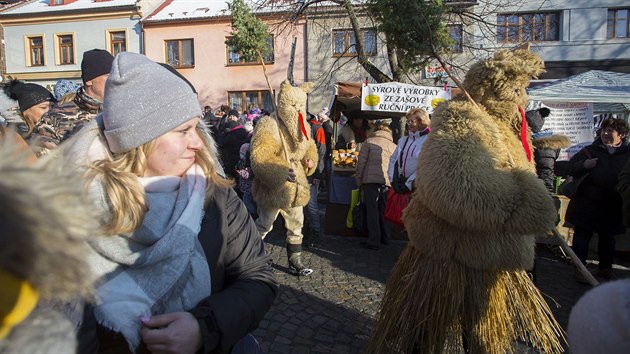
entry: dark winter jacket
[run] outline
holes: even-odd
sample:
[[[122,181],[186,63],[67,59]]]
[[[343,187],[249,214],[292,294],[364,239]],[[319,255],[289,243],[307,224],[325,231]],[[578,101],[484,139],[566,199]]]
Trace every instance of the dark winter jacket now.
[[[233,345],[244,336],[255,329],[273,303],[278,291],[278,286],[270,264],[270,258],[265,252],[263,243],[254,224],[245,207],[232,188],[217,188],[213,198],[207,205],[201,227],[199,238],[205,253],[212,277],[212,295],[203,300],[190,312],[198,319],[203,339],[203,348],[198,353],[229,353]],[[98,326],[99,353],[130,353],[127,343],[122,335]],[[89,338],[79,338],[85,348]],[[139,353],[148,353],[145,346],[141,345]],[[96,325],[92,319],[85,322],[84,325]]]
[[[248,133],[240,123],[234,122],[229,122],[228,129],[224,135],[217,137],[217,144],[219,148],[220,157],[224,170],[228,177],[235,179],[237,178],[237,174],[235,168],[240,159],[240,147],[245,143],[249,141],[249,137]]]
[[[543,127],[546,118],[550,113],[549,108],[544,107],[539,109],[527,111],[526,116],[527,123],[534,134],[532,134],[532,142],[534,146],[534,159],[536,167],[536,171],[538,176],[544,183],[547,189],[552,193],[554,192],[554,186],[553,181],[555,176],[554,172],[555,166],[555,162],[559,156],[560,149],[567,148],[570,146],[570,139],[563,135],[554,135],[549,131],[541,131]]]
[[[84,124],[95,118],[102,111],[102,102],[88,95],[81,86],[77,91],[75,98],[72,102],[55,106],[45,113],[35,126],[34,132],[27,141],[35,153],[39,156],[54,148],[80,130]]]
[[[534,135],[532,142],[534,146],[534,159],[536,166],[536,170],[538,177],[542,180],[549,191],[553,193],[554,191],[554,185],[553,181],[555,176],[554,171],[555,164],[561,149],[570,147],[570,139],[563,135],[553,135],[537,137]]]
[[[334,133],[334,130],[332,121],[330,119],[323,122],[321,124],[324,130],[324,134],[326,142],[326,156],[330,156],[332,152],[333,148],[333,141],[332,137]]]
[[[622,202],[621,197],[615,188],[617,184],[619,174],[630,157],[630,146],[625,142],[611,155],[598,137],[593,143],[574,155],[570,160],[567,166],[567,173],[572,176],[579,177],[587,173],[589,174],[580,185],[576,193],[571,199],[567,209],[565,219],[576,227],[587,228],[594,228],[595,232],[599,231],[615,234],[622,233],[626,230],[622,223]],[[594,168],[588,170],[583,167],[583,163],[588,157],[584,150],[588,151],[591,158],[597,158],[597,162]]]
[[[321,124],[315,119],[312,119],[308,121],[311,128],[311,137],[314,141],[317,149],[318,157],[317,165],[315,171],[312,175],[307,177],[309,184],[312,183],[313,179],[320,179],[320,180],[324,178],[324,159],[326,155],[326,145],[325,132]]]

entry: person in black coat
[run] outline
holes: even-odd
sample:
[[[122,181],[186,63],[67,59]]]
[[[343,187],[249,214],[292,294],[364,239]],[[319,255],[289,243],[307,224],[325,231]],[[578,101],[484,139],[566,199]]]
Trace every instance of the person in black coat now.
[[[324,131],[325,143],[326,148],[325,150],[323,163],[324,167],[323,178],[321,181],[322,185],[322,189],[327,189],[332,167],[332,161],[333,139],[334,129],[332,121],[327,114],[328,110],[325,108],[319,113],[317,117],[320,124]]]
[[[226,128],[225,133],[217,138],[217,144],[219,147],[221,162],[227,177],[234,179],[238,178],[235,168],[240,159],[240,154],[239,154],[241,146],[249,141],[249,136],[247,131],[239,121],[235,120],[231,120],[226,123]]]
[[[544,120],[550,113],[550,108],[543,107],[539,109],[527,111],[526,116],[527,122],[532,131],[532,142],[534,146],[534,159],[536,167],[536,171],[538,176],[544,183],[550,193],[554,193],[555,162],[558,158],[560,153],[560,149],[567,148],[570,146],[570,139],[566,136],[557,134],[556,136],[549,131],[543,131]]]
[[[622,201],[621,197],[615,188],[620,172],[630,157],[630,148],[627,143],[628,125],[624,120],[609,118],[602,123],[600,136],[590,145],[586,146],[572,157],[567,166],[567,173],[576,178],[588,174],[579,187],[576,193],[572,196],[567,209],[565,220],[572,224],[575,229],[572,248],[581,261],[586,264],[590,241],[593,233],[598,233],[598,256],[599,262],[597,275],[603,278],[613,278],[612,270],[615,248],[615,235],[624,233],[626,229],[622,221]]]

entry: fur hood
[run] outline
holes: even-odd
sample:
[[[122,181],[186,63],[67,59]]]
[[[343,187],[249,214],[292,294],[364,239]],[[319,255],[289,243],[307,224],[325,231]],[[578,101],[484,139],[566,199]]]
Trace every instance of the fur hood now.
[[[496,119],[506,120],[518,133],[521,125],[521,117],[518,107],[525,107],[528,101],[526,90],[530,80],[544,71],[544,64],[540,56],[527,50],[517,50],[513,51],[501,50],[495,53],[494,57],[483,60],[473,64],[466,75],[463,84],[464,88],[477,103]],[[458,99],[466,100],[461,93]]]
[[[567,148],[571,145],[571,141],[567,136],[558,134],[559,135],[555,135],[545,136],[539,138],[535,138],[532,140],[533,144],[536,149],[552,149],[554,150],[559,149],[563,149]]]
[[[18,278],[28,281],[39,293],[42,299],[66,301],[91,293],[91,275],[85,259],[87,255],[86,239],[97,228],[91,206],[86,203],[87,198],[82,192],[77,176],[71,175],[66,168],[59,168],[47,159],[41,159],[35,164],[30,164],[15,152],[11,142],[4,141],[0,147],[0,198],[3,202],[0,206],[0,216],[3,231],[0,235],[0,269],[7,271]]]
[[[314,173],[317,166],[310,168],[303,166],[303,160],[308,159],[317,162],[318,158],[317,150],[314,141],[310,138],[311,130],[309,123],[305,120],[308,116],[306,112],[307,94],[310,89],[310,83],[306,83],[299,87],[294,87],[286,80],[281,84],[281,88],[278,98],[278,119],[267,116],[263,117],[255,127],[251,142],[251,165],[255,176],[252,186],[252,195],[259,207],[283,209],[307,205],[310,195],[310,188],[306,178]],[[287,181],[288,170],[292,168],[296,175],[296,182]]]
[[[311,89],[311,83],[305,83],[299,87],[293,87],[287,79],[281,83],[280,91],[278,98],[277,116],[283,123],[290,137],[291,143],[296,144],[308,140],[307,136],[310,136],[310,128],[307,121],[308,117],[306,110],[307,95]]]

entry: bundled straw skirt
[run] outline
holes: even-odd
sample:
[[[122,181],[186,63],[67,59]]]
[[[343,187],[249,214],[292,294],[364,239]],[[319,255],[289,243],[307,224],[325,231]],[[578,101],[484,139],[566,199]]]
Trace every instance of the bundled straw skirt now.
[[[373,353],[479,353],[498,354],[513,353],[517,341],[546,353],[563,353],[561,342],[564,338],[564,334],[538,290],[524,271],[487,271],[466,267],[453,261],[437,261],[422,254],[409,244],[400,257],[389,278],[367,351]]]

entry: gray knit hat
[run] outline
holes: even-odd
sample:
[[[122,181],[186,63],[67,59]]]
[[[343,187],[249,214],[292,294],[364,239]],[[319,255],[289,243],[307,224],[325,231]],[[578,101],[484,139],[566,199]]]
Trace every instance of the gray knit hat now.
[[[143,55],[129,52],[121,52],[114,60],[110,74],[106,82],[103,109],[104,134],[111,152],[116,153],[126,152],[134,148],[142,145],[166,133],[191,119],[202,116],[201,109],[197,96],[185,81]]]

